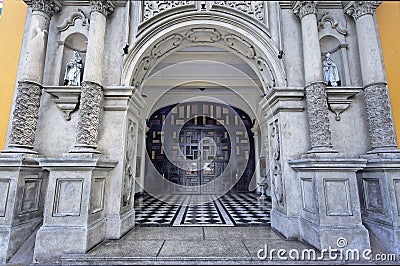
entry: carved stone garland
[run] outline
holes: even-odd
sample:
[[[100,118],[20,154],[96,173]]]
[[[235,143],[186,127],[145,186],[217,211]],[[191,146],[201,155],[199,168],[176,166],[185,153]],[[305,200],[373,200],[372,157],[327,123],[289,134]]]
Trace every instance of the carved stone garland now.
[[[264,1],[215,1],[213,5],[217,5],[229,7],[233,9],[238,10],[249,15],[254,18],[260,21],[264,21],[265,20],[264,11]]]
[[[368,115],[367,118],[369,126],[369,132],[371,147],[372,149],[381,148],[386,148],[390,147],[396,149],[397,147],[397,142],[395,136],[396,136],[394,126],[393,118],[392,118],[390,101],[386,84],[382,83],[377,84],[373,84],[365,88],[366,111]]]
[[[327,98],[324,86],[322,83],[318,82],[310,85],[306,87],[307,114],[309,120],[310,140],[312,149],[316,148],[318,149],[322,148],[328,149],[332,148],[331,137],[331,133],[329,124],[328,111]]]
[[[34,143],[35,137],[35,133],[36,129],[39,110],[41,93],[42,87],[37,84],[29,82],[18,82],[18,91],[15,104],[15,108],[13,112],[12,128],[10,138],[10,146],[24,146],[27,148],[32,148]]]
[[[280,146],[279,127],[278,122],[277,120],[273,122],[272,127],[271,139],[274,143],[270,147],[274,147],[273,154],[272,153],[273,159],[272,157],[273,161],[271,169],[273,189],[273,194],[278,205],[278,206],[283,207],[284,205],[284,192],[282,175],[280,157]]]
[[[125,170],[123,184],[122,196],[123,206],[128,206],[131,202],[131,198],[134,187],[134,177],[133,164],[135,157],[135,137],[136,139],[135,130],[135,125],[132,120],[128,120],[128,125],[126,145],[125,160]]]
[[[52,0],[33,0],[32,3],[32,11],[40,11],[45,13],[50,17],[52,17],[54,14],[59,12],[60,10],[60,3],[59,5],[58,1]]]
[[[96,147],[97,141],[98,130],[100,110],[100,106],[102,95],[102,88],[99,84],[85,81],[82,85],[80,109],[78,125],[77,146],[83,146]]]
[[[143,20],[141,21],[146,21],[152,17],[170,9],[181,6],[192,5],[194,4],[194,1],[143,1]]]

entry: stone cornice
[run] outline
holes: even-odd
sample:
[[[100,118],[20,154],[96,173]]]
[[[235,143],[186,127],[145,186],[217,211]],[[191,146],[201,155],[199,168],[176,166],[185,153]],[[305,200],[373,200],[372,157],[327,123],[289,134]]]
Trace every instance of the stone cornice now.
[[[355,21],[362,16],[368,14],[372,15],[375,13],[376,9],[381,3],[383,1],[350,1],[344,6],[345,12],[345,13],[352,17]]]
[[[32,11],[40,11],[46,14],[51,18],[54,14],[59,12],[61,9],[61,4],[59,0],[32,0],[31,3],[32,7]]]
[[[311,14],[316,14],[316,10],[317,2],[319,1],[293,1],[292,4],[292,9],[294,13],[295,14],[301,19],[305,16]]]
[[[106,17],[112,13],[113,13],[115,6],[112,1],[106,0],[91,0],[90,5],[91,3],[91,12],[98,12],[102,13]]]

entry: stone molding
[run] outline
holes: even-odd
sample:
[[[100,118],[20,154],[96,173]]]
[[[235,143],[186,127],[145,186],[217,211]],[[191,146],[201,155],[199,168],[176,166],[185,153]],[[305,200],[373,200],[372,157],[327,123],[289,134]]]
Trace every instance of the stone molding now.
[[[106,17],[113,13],[115,5],[114,5],[112,1],[106,0],[93,0],[90,2],[91,6],[91,12],[98,12],[102,13]]]
[[[361,16],[369,14],[372,15],[375,13],[376,9],[381,3],[381,1],[352,1],[346,8],[345,6],[345,11],[349,16],[353,17],[353,18],[356,22]]]
[[[310,137],[311,149],[319,149],[323,148],[325,150],[332,148],[331,135],[329,120],[328,115],[328,110],[327,97],[324,84],[321,82],[317,82],[309,85],[305,87],[306,95],[306,107],[309,123]]]
[[[370,140],[372,150],[380,148],[390,148],[397,149],[397,144],[391,107],[387,86],[385,83],[376,83],[367,86],[364,88],[366,105],[367,117]]]
[[[17,94],[15,102],[15,108],[13,112],[12,127],[10,137],[10,142],[9,146],[18,147],[28,148],[32,148],[35,140],[35,134],[40,104],[40,100],[42,92],[42,86],[36,83],[31,82],[27,81],[18,82]]]
[[[316,9],[317,3],[314,1],[296,1],[294,4],[292,9],[294,14],[295,14],[301,19],[307,15],[312,14],[316,14]]]
[[[32,0],[32,11],[40,11],[46,14],[51,18],[54,14],[59,12],[61,9],[61,5],[59,1],[57,0]]]
[[[83,147],[96,148],[98,131],[100,110],[101,106],[102,92],[102,86],[96,83],[84,81],[82,87],[80,107],[78,125],[78,133],[76,141],[76,146]]]

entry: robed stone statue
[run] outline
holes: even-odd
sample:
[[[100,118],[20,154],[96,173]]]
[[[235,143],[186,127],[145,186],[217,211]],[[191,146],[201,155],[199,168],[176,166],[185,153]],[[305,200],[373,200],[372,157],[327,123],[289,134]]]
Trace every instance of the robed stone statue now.
[[[66,68],[64,80],[64,85],[67,86],[81,86],[82,72],[83,67],[81,55],[76,51],[73,51],[73,56],[70,61],[66,66]]]

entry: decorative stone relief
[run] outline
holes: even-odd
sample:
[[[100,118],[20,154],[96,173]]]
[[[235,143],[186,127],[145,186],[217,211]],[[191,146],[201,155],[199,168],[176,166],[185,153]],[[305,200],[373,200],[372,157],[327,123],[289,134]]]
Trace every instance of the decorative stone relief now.
[[[372,149],[381,148],[396,148],[397,144],[391,108],[390,101],[386,84],[382,83],[378,84],[373,84],[365,88],[365,95],[367,116],[369,132],[371,147]]]
[[[163,12],[180,6],[193,5],[195,1],[143,1],[143,20],[141,21],[146,21],[152,17],[157,15]]]
[[[74,12],[59,26],[57,26],[58,31],[61,32],[66,31],[71,27],[75,26],[78,20],[82,21],[81,22],[81,26],[86,27],[88,31],[89,27],[89,20],[81,9],[78,9],[78,12]]]
[[[327,98],[325,90],[325,86],[321,83],[314,83],[306,87],[307,114],[308,115],[310,135],[311,148],[332,148],[331,137],[331,133],[329,124],[328,111]]]
[[[113,13],[115,5],[111,2],[113,1],[105,0],[91,0],[91,12],[98,12],[102,13],[106,17],[112,13]]]
[[[163,56],[165,54],[177,47],[182,43],[183,38],[184,37],[178,34],[174,34],[174,35],[169,36],[164,39],[155,45],[151,53],[154,58],[158,58]]]
[[[318,23],[318,30],[320,30],[324,28],[327,23],[330,23],[332,29],[334,29],[339,33],[343,35],[347,35],[348,31],[346,27],[343,27],[339,21],[332,15],[328,14],[330,13],[325,13],[321,18]]]
[[[316,14],[316,1],[296,1],[293,7],[293,12],[301,19],[305,16],[309,14]]]
[[[336,87],[334,88],[326,88],[327,100],[329,108],[329,110],[333,112],[335,115],[335,119],[336,121],[340,121],[341,119],[340,115],[346,110],[348,109],[353,101],[351,98],[357,94],[361,91],[361,89],[357,89],[345,87],[341,87],[341,88]]]
[[[61,9],[61,5],[59,1],[55,0],[32,0],[32,11],[40,11],[45,13],[50,17],[51,17],[56,13],[58,13]]]
[[[254,58],[255,54],[256,54],[254,49],[252,45],[242,38],[238,36],[232,34],[230,35],[226,35],[224,39],[225,43],[232,49],[237,52],[250,59]]]
[[[174,33],[164,38],[151,48],[149,53],[143,55],[138,66],[134,71],[133,79],[134,83],[131,85],[140,87],[145,77],[156,63],[157,59],[167,54],[185,47],[201,44],[206,44],[213,43],[232,51],[241,56],[253,61],[255,66],[259,68],[259,72],[265,88],[269,88],[275,85],[276,80],[275,75],[268,63],[268,61],[260,55],[249,41],[242,37],[214,28],[195,28],[188,30],[184,30],[177,33]]]
[[[100,104],[102,96],[102,87],[98,84],[91,82],[84,81],[82,85],[81,100],[78,125],[77,146],[96,146],[97,142],[98,128],[99,122],[100,108]]]
[[[271,176],[273,187],[273,194],[278,205],[278,206],[283,207],[284,205],[284,193],[282,173],[281,169],[280,152],[281,152],[279,130],[278,119],[272,123],[271,136],[271,147],[273,147],[272,159]]]
[[[252,17],[260,21],[264,21],[265,19],[264,1],[215,1],[214,4],[215,5],[225,6],[242,12],[247,14]]]
[[[353,1],[353,3],[346,8],[345,7],[345,12],[349,15],[353,17],[354,20],[356,20],[362,16],[368,14],[374,14],[375,10],[379,5],[382,1]]]
[[[123,191],[122,196],[123,202],[123,206],[127,206],[131,203],[131,199],[132,193],[134,189],[134,176],[135,176],[134,172],[135,150],[136,126],[133,121],[129,119],[128,122],[127,138],[126,142],[125,163],[125,170],[123,184]]]
[[[12,127],[10,137],[10,146],[24,146],[28,148],[33,147],[34,142],[40,103],[40,100],[42,91],[42,87],[37,84],[29,82],[18,82],[18,91],[15,103],[15,108],[13,113]]]

